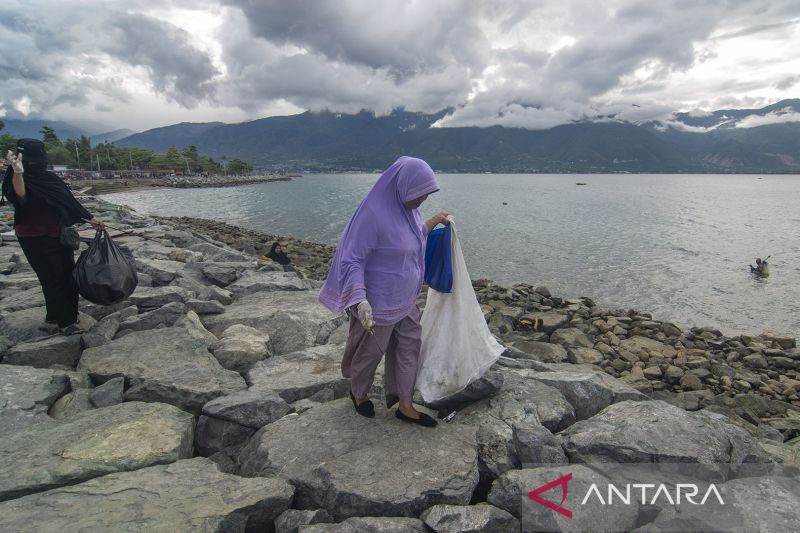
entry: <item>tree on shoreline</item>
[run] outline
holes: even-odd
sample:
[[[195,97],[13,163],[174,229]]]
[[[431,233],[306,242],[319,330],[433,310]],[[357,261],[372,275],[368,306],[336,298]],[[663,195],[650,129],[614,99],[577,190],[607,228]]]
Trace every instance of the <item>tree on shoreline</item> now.
[[[180,151],[173,145],[165,154],[158,154],[148,149],[138,148],[117,147],[112,143],[105,142],[92,147],[90,139],[83,135],[78,139],[68,139],[62,142],[58,137],[54,129],[46,125],[39,129],[51,164],[65,165],[71,168],[97,170],[99,165],[101,171],[144,171],[151,170],[174,171],[180,173],[197,173],[220,174],[226,171],[225,167],[233,165],[232,173],[239,174],[249,173],[252,169],[250,163],[237,159],[229,161],[223,156],[222,163],[200,153],[195,145],[191,145]],[[7,150],[16,150],[17,137],[6,133],[0,136],[0,150],[4,155]],[[0,120],[0,132],[5,126],[4,122]]]

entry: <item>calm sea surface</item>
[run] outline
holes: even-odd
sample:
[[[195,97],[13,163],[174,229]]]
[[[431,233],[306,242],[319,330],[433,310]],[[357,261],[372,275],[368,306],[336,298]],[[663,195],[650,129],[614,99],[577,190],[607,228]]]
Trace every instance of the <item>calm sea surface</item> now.
[[[426,217],[444,209],[454,214],[471,278],[487,277],[505,285],[520,282],[544,285],[560,297],[590,296],[601,306],[651,312],[656,319],[673,321],[680,326],[714,326],[729,335],[767,331],[796,336],[800,326],[800,176],[638,175],[503,175],[439,174],[441,189],[420,208]],[[105,195],[108,201],[125,204],[145,213],[218,219],[248,228],[335,245],[351,213],[379,176],[367,174],[337,174],[333,175],[308,175],[288,181],[220,189],[168,189]],[[771,276],[763,279],[751,276],[748,266],[757,257],[771,255]]]

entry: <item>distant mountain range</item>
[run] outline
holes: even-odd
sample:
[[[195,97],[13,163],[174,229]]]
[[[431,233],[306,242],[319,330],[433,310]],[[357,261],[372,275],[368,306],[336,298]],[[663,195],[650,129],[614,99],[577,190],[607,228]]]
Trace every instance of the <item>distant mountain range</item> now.
[[[43,126],[47,126],[55,130],[56,134],[60,140],[64,141],[68,139],[76,139],[84,135],[90,138],[92,145],[107,142],[111,143],[138,133],[133,130],[127,129],[120,129],[108,132],[93,134],[86,129],[62,121],[28,120],[4,119],[5,127],[0,133],[8,133],[18,138],[42,138],[40,130]]]
[[[397,111],[379,118],[368,112],[351,115],[326,112],[267,118],[238,124],[210,123],[182,123],[134,134],[114,142],[117,146],[138,147],[164,153],[171,145],[179,149],[194,144],[200,152],[216,158],[243,159],[260,168],[311,171],[370,171],[383,169],[402,154],[424,158],[438,171],[463,172],[555,172],[708,173],[800,173],[800,99],[782,101],[761,109],[721,110],[709,113],[676,113],[670,121],[629,122],[608,117],[571,123],[544,130],[491,127],[440,128],[431,126],[447,112],[430,115]]]

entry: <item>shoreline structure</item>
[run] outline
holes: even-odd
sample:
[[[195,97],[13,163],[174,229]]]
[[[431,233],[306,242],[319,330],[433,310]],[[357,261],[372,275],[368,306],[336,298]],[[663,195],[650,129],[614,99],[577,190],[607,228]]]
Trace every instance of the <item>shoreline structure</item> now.
[[[737,474],[744,463],[800,465],[800,354],[794,338],[765,335],[726,336],[712,328],[681,329],[637,310],[605,309],[587,297],[560,298],[544,287],[520,284],[505,288],[485,279],[472,282],[490,328],[507,349],[487,374],[450,398],[425,406],[433,414],[457,413],[451,422],[429,430],[401,423],[376,400],[376,418],[367,420],[352,413],[348,380],[340,376],[340,361],[348,330],[346,317],[330,314],[316,300],[334,248],[205,220],[147,216],[93,197],[83,197],[88,209],[124,233],[113,239],[133,254],[141,282],[127,301],[108,307],[80,301],[82,336],[62,337],[46,324],[40,287],[15,240],[3,240],[0,252],[0,427],[0,530],[79,529],[96,532],[158,524],[170,530],[291,531],[319,532],[393,528],[404,531],[461,530],[577,529],[632,530],[645,525],[669,528],[674,515],[637,508],[577,513],[568,523],[540,507],[524,508],[523,495],[566,472],[602,481],[605,474],[589,468],[592,463],[689,463],[714,474],[719,488],[740,514],[739,528],[787,530],[800,506],[796,479],[780,476],[768,491],[742,490]],[[286,272],[273,262],[257,259],[276,240],[283,242],[298,272]],[[3,233],[13,229],[8,205],[0,213]],[[530,331],[524,317],[543,320],[539,331]],[[380,375],[370,395],[383,396]],[[562,465],[559,474],[534,464]]]

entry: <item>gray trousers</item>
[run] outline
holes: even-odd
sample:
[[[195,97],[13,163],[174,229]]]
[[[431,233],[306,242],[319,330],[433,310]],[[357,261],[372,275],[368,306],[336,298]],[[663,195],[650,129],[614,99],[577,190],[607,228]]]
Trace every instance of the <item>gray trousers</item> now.
[[[358,399],[366,397],[374,381],[375,372],[385,351],[384,389],[386,394],[392,394],[398,396],[400,400],[411,401],[413,396],[421,347],[421,327],[420,323],[421,312],[416,306],[405,318],[393,325],[374,327],[374,335],[365,330],[356,316],[351,316],[349,333],[342,362],[342,375],[351,379],[351,389],[354,397]]]

